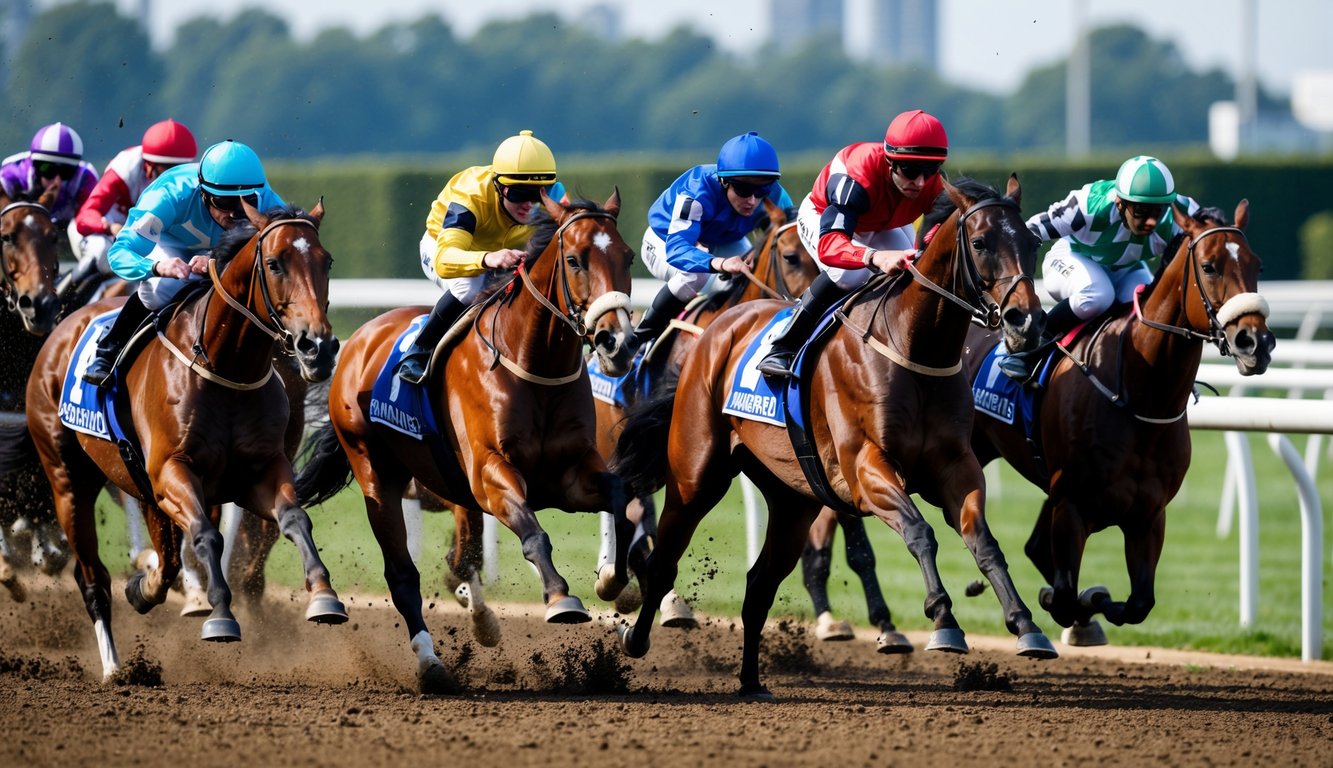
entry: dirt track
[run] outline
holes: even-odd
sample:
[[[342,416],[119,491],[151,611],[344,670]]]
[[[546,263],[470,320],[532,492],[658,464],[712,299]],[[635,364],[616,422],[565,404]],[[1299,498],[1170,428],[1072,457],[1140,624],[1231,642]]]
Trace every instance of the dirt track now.
[[[244,642],[218,646],[197,640],[200,620],[179,618],[177,597],[145,617],[134,614],[117,592],[114,625],[122,660],[142,674],[160,664],[162,685],[101,685],[97,649],[86,614],[68,578],[37,585],[24,605],[0,598],[0,766],[149,764],[203,766],[442,764],[477,766],[562,765],[981,765],[1010,764],[1333,765],[1333,665],[1177,654],[1135,649],[1083,655],[1058,645],[1064,656],[1050,663],[1019,659],[1007,639],[972,638],[973,653],[962,658],[919,651],[905,657],[877,656],[869,633],[851,643],[818,643],[805,627],[773,623],[769,629],[766,681],[780,700],[774,704],[743,702],[733,696],[741,636],[730,621],[711,621],[692,633],[658,629],[648,658],[629,661],[613,649],[613,635],[604,625],[549,626],[520,608],[503,612],[504,642],[494,650],[471,643],[467,618],[450,600],[429,617],[441,657],[457,664],[472,693],[456,697],[421,697],[415,692],[414,661],[395,612],[383,601],[350,600],[351,622],[340,627],[317,627],[301,621],[302,597],[268,602],[263,618],[241,611]]]

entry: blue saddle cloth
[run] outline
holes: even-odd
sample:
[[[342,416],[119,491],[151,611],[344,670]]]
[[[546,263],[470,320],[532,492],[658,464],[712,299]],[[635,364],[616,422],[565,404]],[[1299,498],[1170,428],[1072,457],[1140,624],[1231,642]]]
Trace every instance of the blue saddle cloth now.
[[[752,337],[729,381],[727,397],[722,409],[723,413],[777,426],[786,426],[786,420],[779,394],[771,388],[769,382],[757,368],[758,363],[766,356],[771,348],[773,339],[785,326],[787,321],[795,311],[795,307],[786,307],[774,315],[760,333]]]
[[[1039,365],[1039,370],[1034,379],[1037,386],[1026,386],[1004,374],[999,367],[999,361],[1008,353],[1001,341],[993,347],[983,361],[973,382],[974,410],[1009,425],[1021,425],[1026,437],[1033,438],[1035,429],[1037,392],[1048,383],[1052,368],[1052,357],[1048,354]]]
[[[126,434],[118,419],[115,405],[122,375],[118,367],[112,384],[102,389],[83,380],[83,375],[95,356],[97,345],[121,311],[117,308],[95,317],[84,330],[75,347],[64,376],[59,407],[59,416],[63,424],[71,429],[99,438],[117,442],[126,439]]]
[[[426,321],[427,315],[423,314],[415,318],[395,342],[383,367],[379,372],[372,386],[369,413],[370,420],[419,440],[437,437],[439,432],[427,392],[424,386],[411,384],[398,377],[395,372],[404,352],[411,346]]]
[[[647,353],[656,342],[640,347],[633,360],[629,369],[624,375],[617,377],[610,376],[603,372],[600,366],[600,358],[593,354],[586,362],[594,398],[621,408],[627,408],[632,404],[650,395],[656,383],[653,366],[644,364]]]

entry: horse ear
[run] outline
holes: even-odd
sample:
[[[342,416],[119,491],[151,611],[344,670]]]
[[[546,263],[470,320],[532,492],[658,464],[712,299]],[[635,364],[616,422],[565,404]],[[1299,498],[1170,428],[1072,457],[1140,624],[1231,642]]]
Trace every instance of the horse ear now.
[[[42,193],[35,202],[49,209],[53,208],[61,187],[62,180],[57,179],[56,183]]]
[[[1248,223],[1248,207],[1249,209],[1248,199],[1243,199],[1237,204],[1233,219],[1235,227],[1244,230]]]
[[[316,206],[309,212],[310,217],[314,219],[316,224],[319,224],[322,220],[325,211],[323,202],[325,198],[321,195],[317,202]]]
[[[608,213],[614,218],[618,217],[620,210],[621,202],[618,189],[618,186],[614,186],[612,195],[607,200],[602,207]]]
[[[764,198],[763,203],[764,208],[770,223],[770,229],[775,229],[787,224],[786,216],[782,208],[768,198]]]
[[[1016,173],[1012,173],[1008,181],[1005,196],[1021,206],[1021,187]]]
[[[247,218],[256,230],[262,231],[269,222],[268,218],[256,208],[252,206],[242,196],[240,199],[243,210]]]
[[[547,212],[554,221],[559,221],[561,216],[565,214],[565,209],[562,204],[549,196],[545,188],[540,189],[540,198],[543,206]]]
[[[1173,201],[1171,204],[1173,215],[1173,219],[1180,228],[1192,234],[1196,232],[1199,226],[1198,222],[1191,216],[1189,215],[1188,210],[1177,201]]]
[[[970,199],[956,187],[951,184],[948,180],[942,178],[944,189],[954,204],[960,211],[965,211],[972,205],[974,201]]]

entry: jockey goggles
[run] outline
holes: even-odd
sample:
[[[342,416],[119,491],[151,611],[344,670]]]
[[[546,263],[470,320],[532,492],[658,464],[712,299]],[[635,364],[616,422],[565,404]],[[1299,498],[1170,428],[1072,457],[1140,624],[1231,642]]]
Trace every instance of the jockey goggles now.
[[[739,198],[756,198],[763,199],[768,197],[772,190],[774,183],[770,181],[762,184],[754,184],[728,179],[722,179],[721,182],[723,187],[731,189]]]
[[[928,178],[939,172],[943,163],[935,161],[893,161],[893,165],[907,180],[915,180],[923,175]]]
[[[1125,207],[1133,217],[1139,220],[1155,219],[1160,220],[1165,214],[1167,206],[1164,204],[1158,204],[1127,202]]]
[[[221,212],[232,214],[239,213],[242,209],[242,200],[254,207],[258,207],[259,199],[257,192],[241,196],[219,196],[205,193],[204,198],[207,205]]]
[[[539,202],[541,198],[541,191],[550,189],[550,185],[499,185],[501,194],[506,200],[518,204]]]
[[[70,164],[41,161],[34,164],[37,175],[41,178],[52,178],[57,176],[63,180],[67,181],[73,178],[79,167]]]

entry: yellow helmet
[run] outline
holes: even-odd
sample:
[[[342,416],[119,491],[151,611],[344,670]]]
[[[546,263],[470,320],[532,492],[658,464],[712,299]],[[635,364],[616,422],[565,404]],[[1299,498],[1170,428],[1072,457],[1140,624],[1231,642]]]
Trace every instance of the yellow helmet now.
[[[503,185],[552,185],[556,180],[556,163],[552,152],[546,144],[533,136],[533,131],[523,130],[516,136],[510,137],[500,144],[495,153],[492,164],[497,180]]]

